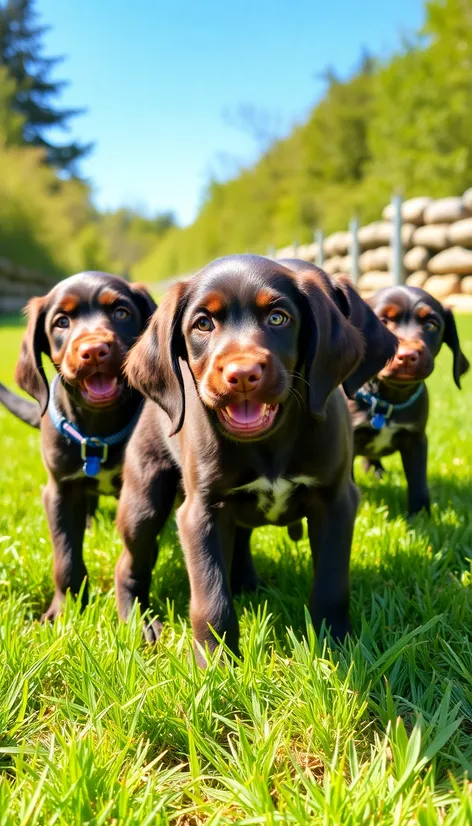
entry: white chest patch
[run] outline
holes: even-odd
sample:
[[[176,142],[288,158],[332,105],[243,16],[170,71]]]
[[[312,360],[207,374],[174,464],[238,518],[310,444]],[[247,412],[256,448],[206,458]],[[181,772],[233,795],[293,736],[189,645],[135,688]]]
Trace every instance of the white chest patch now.
[[[120,476],[119,469],[117,468],[106,470],[101,470],[98,475],[98,490],[101,495],[116,495],[117,491],[117,487],[113,484],[113,480]]]
[[[233,489],[230,493],[244,492],[255,493],[258,498],[258,508],[262,511],[269,522],[276,522],[285,511],[290,497],[299,485],[303,485],[310,487],[317,485],[317,478],[306,475],[299,475],[287,478],[281,476],[272,481],[265,477],[260,477],[252,482]]]
[[[374,431],[375,435],[371,441],[367,446],[368,450],[379,455],[382,451],[389,449],[393,440],[394,436],[402,431],[414,431],[416,427],[409,425],[395,425],[387,424],[378,431]]]
[[[97,481],[97,493],[101,495],[117,495],[117,489],[113,482],[116,477],[120,475],[118,468],[113,468],[111,469],[101,469],[99,473],[96,477],[91,477]],[[69,476],[62,478],[62,481],[72,481],[85,478],[83,471],[81,470]]]

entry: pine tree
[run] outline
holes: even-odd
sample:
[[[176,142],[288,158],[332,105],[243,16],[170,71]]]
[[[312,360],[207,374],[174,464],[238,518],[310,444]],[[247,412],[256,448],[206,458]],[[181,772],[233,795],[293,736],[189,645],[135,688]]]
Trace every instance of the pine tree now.
[[[48,131],[52,126],[67,129],[69,119],[81,113],[84,110],[59,108],[53,103],[66,84],[64,81],[56,81],[51,78],[51,73],[55,66],[63,60],[59,57],[43,57],[42,37],[49,28],[38,23],[33,0],[7,0],[0,4],[0,65],[6,67],[9,77],[14,81],[15,89],[11,105],[13,109],[23,117],[23,139],[27,144],[44,148],[47,164],[70,173],[74,173],[77,161],[90,151],[91,145],[82,145],[76,142],[59,145],[50,141],[48,137]]]

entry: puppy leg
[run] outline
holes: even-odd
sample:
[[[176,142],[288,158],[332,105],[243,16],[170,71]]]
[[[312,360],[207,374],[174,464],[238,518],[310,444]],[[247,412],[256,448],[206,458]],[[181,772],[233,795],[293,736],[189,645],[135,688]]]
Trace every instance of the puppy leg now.
[[[90,530],[92,526],[92,521],[98,506],[98,495],[89,494],[87,498],[87,506],[86,529]]]
[[[117,525],[123,542],[124,548],[115,568],[115,582],[117,606],[119,617],[124,620],[128,618],[136,599],[144,612],[149,608],[149,595],[152,573],[158,554],[157,538],[170,514],[174,503],[180,476],[173,466],[158,469],[155,476],[152,472],[145,474],[141,468],[126,469],[124,481],[120,496],[117,515]],[[162,624],[157,620],[144,627],[144,634],[149,643],[157,640],[162,630]]]
[[[290,539],[294,542],[300,541],[303,537],[303,525],[301,521],[288,525],[287,529]]]
[[[427,458],[428,446],[426,433],[417,437],[411,436],[400,451],[408,488],[408,515],[412,515],[424,509],[428,514],[430,511],[430,500],[427,479]]]
[[[50,478],[44,490],[43,499],[50,530],[54,553],[54,572],[55,594],[49,607],[42,617],[42,621],[53,620],[61,611],[68,589],[74,595],[78,594],[88,574],[83,559],[83,541],[87,515],[87,496],[85,490],[81,485],[71,484],[58,485],[54,479]],[[82,607],[88,603],[88,584],[86,580],[82,596]]]
[[[372,470],[377,479],[381,479],[384,473],[384,469],[382,464],[380,460],[372,459],[367,457],[363,457],[362,464],[363,469],[366,473]]]
[[[351,629],[349,617],[349,572],[350,556],[354,523],[358,502],[358,492],[354,484],[349,481],[333,500],[318,504],[308,516],[308,530],[315,571],[315,576],[310,605],[310,611],[315,628],[318,632],[324,619],[334,638],[342,640]]]
[[[230,584],[233,596],[246,592],[255,591],[261,585],[261,581],[256,571],[253,560],[250,547],[251,529],[247,529],[237,525],[235,530],[234,549],[231,570]]]
[[[180,537],[186,560],[191,590],[190,615],[195,642],[204,649],[207,644],[211,652],[218,645],[211,628],[221,637],[225,637],[226,643],[233,652],[238,653],[239,629],[238,622],[232,600],[230,581],[230,574],[234,543],[234,525],[225,512],[223,508],[210,510],[198,495],[191,498],[187,497],[177,513],[177,519]],[[197,645],[196,656],[200,665],[205,666],[205,659]]]

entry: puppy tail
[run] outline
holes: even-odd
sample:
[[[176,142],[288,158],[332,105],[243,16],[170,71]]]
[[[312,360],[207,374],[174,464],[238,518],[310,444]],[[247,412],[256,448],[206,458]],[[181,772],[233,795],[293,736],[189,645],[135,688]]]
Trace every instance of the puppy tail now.
[[[40,425],[40,409],[38,404],[23,398],[14,393],[0,383],[0,402],[14,415],[20,420],[33,427],[39,429]]]

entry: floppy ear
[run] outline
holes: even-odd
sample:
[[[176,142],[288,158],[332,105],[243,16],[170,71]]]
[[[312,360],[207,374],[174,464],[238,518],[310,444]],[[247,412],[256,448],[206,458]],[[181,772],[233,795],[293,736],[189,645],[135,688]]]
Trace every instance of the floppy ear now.
[[[144,329],[149,319],[158,307],[145,285],[140,283],[130,283],[129,287],[133,295],[133,298],[140,312],[142,319],[142,329]]]
[[[445,325],[443,337],[443,342],[452,350],[453,356],[453,374],[454,380],[458,388],[461,389],[460,377],[466,373],[470,366],[467,359],[460,349],[460,344],[454,317],[450,309],[443,309]]]
[[[185,413],[185,400],[183,379],[178,358],[186,358],[185,345],[181,327],[182,316],[186,305],[186,285],[179,282],[171,288],[154,314],[144,333],[130,351],[125,364],[125,373],[130,384],[144,395],[150,398],[161,406],[172,421],[171,435],[178,433],[182,426]]]
[[[326,405],[330,395],[347,377],[356,368],[364,353],[364,345],[361,334],[344,316],[331,298],[322,279],[309,271],[296,276],[298,285],[306,299],[305,337],[305,372],[309,387],[309,402],[311,413],[316,417],[324,417]]]
[[[49,387],[42,363],[42,353],[50,354],[49,345],[45,330],[45,320],[47,305],[47,297],[38,297],[30,299],[26,309],[28,320],[27,328],[22,341],[20,356],[16,367],[15,378],[18,385],[39,402],[42,417],[47,409],[49,398]]]
[[[348,310],[347,317],[353,326],[361,333],[365,343],[365,349],[363,357],[356,368],[343,384],[346,395],[350,397],[367,381],[377,374],[394,355],[398,346],[398,339],[379,319],[367,302],[362,299],[353,285],[347,280],[339,278],[333,284],[337,296],[336,303],[342,308],[339,302],[340,293],[344,296],[343,307],[347,301]]]

